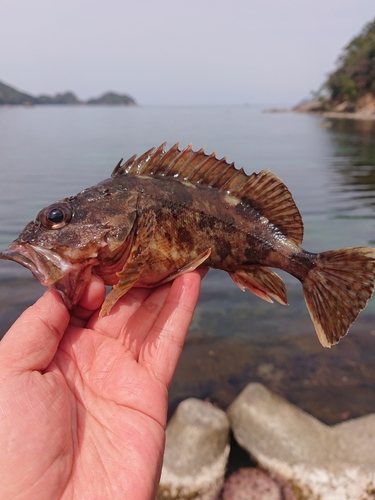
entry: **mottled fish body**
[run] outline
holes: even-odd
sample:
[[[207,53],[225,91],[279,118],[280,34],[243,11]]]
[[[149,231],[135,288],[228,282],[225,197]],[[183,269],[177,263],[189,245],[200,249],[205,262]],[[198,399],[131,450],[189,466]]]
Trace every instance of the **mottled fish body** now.
[[[123,164],[119,163],[109,179],[42,210],[0,257],[18,262],[31,270],[41,283],[61,291],[69,309],[77,304],[92,273],[101,277],[107,285],[113,286],[101,309],[101,315],[108,314],[116,301],[133,286],[154,287],[202,265],[227,271],[240,289],[247,289],[266,300],[275,299],[284,305],[288,302],[283,281],[270,267],[284,270],[301,281],[307,306],[320,341],[325,347],[337,343],[372,296],[375,282],[375,250],[368,247],[349,248],[315,254],[302,250],[303,225],[301,216],[288,189],[273,173],[266,171],[249,175],[213,155],[206,155],[203,150],[194,153],[190,146],[181,152],[176,145],[166,152],[163,145],[138,157],[133,157]]]

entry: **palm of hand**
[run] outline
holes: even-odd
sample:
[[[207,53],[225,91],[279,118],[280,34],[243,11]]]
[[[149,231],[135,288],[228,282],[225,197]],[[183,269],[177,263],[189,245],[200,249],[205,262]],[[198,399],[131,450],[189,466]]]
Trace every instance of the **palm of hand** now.
[[[0,497],[5,498],[67,498],[92,499],[119,498],[146,499],[154,497],[162,461],[167,403],[167,389],[174,371],[199,292],[199,277],[194,272],[153,291],[142,289],[132,289],[109,316],[101,319],[91,313],[102,301],[103,287],[82,299],[80,308],[68,327],[51,362],[46,353],[50,351],[50,346],[39,345],[39,359],[31,367],[6,374],[9,365],[5,360],[0,369],[4,388],[0,392],[1,407],[4,411],[0,420],[0,450],[8,450],[8,454],[0,452],[0,463],[4,476],[8,473],[14,480]],[[40,300],[55,300],[53,305],[66,320],[67,313],[59,298],[51,292]],[[50,340],[51,345],[58,342],[62,334],[53,327],[54,336]],[[0,363],[5,349],[9,331],[0,346]],[[12,328],[25,329],[22,318]],[[32,347],[35,354],[37,347],[34,343]],[[37,342],[42,343],[42,335]]]

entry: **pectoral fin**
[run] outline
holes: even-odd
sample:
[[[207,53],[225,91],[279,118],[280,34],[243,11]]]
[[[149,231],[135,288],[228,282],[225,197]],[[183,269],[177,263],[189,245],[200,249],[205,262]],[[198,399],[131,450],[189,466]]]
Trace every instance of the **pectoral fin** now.
[[[133,246],[130,252],[129,257],[121,271],[117,273],[119,280],[107,296],[101,308],[99,318],[107,315],[118,300],[129,291],[138,280],[141,275],[147,261],[150,243],[154,235],[156,224],[156,219],[155,214],[150,212],[147,216],[143,217],[140,222],[134,242]]]
[[[270,269],[266,267],[258,266],[253,265],[246,268],[246,270],[240,270],[234,273],[230,273],[230,275],[233,280],[242,291],[248,290],[260,298],[268,302],[273,302],[270,297],[274,298],[275,300],[284,305],[288,305],[286,291],[284,283],[278,275]]]
[[[211,252],[211,247],[204,252],[201,253],[196,259],[177,270],[177,271],[155,285],[156,286],[158,286],[165,283],[170,281],[186,273],[190,272],[194,270],[202,264],[203,264],[206,259],[210,256]]]

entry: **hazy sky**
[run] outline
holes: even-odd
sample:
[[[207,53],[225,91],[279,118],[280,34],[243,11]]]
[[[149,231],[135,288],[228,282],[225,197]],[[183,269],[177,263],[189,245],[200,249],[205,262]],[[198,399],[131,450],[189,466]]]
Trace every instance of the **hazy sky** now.
[[[141,105],[171,105],[267,103],[296,103],[310,95],[310,91],[318,88],[328,72],[333,70],[340,51],[365,24],[375,18],[375,0],[70,0],[57,1],[45,0],[1,0],[0,13],[0,80],[32,94],[51,93],[72,90],[82,99],[96,96],[108,90],[131,94]]]

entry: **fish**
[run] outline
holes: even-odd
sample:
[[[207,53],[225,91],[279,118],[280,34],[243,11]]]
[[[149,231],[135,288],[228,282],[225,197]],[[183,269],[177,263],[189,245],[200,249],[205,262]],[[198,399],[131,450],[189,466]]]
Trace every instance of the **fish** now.
[[[274,269],[280,269],[297,278],[302,284],[305,301],[319,340],[323,346],[330,347],[346,335],[351,325],[373,294],[375,282],[375,249],[365,246],[314,253],[308,252],[301,247],[304,231],[302,217],[288,188],[274,173],[266,169],[249,175],[224,158],[218,159],[215,153],[208,154],[202,149],[194,151],[191,145],[180,151],[178,143],[167,150],[165,143],[139,156],[135,155],[125,162],[121,159],[109,178],[72,196],[43,208],[6,250],[0,253],[0,258],[14,261],[29,269],[40,282],[61,292],[67,307],[71,310],[76,306],[93,274],[99,276],[106,285],[112,286],[101,307],[100,317],[107,315],[119,299],[133,287],[157,287],[199,267],[213,268],[226,271],[241,290],[248,290],[260,298],[270,302],[288,303],[285,284]]]

